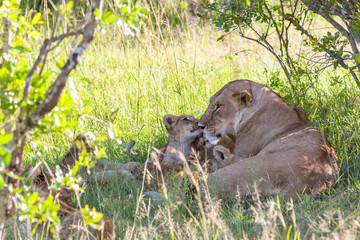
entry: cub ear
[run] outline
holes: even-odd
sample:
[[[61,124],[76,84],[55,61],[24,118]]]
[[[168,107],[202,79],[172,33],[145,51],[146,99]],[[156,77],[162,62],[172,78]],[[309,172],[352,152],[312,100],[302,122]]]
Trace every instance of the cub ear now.
[[[177,117],[174,115],[168,114],[163,117],[163,122],[167,131],[171,130],[172,128],[173,123],[175,123]]]
[[[231,98],[233,98],[231,99],[240,105],[240,106],[243,105],[247,107],[249,107],[251,106],[252,98],[251,94],[248,91],[245,90],[232,94]]]
[[[34,179],[38,177],[42,172],[41,168],[40,166],[36,166],[35,169],[31,169],[30,171],[31,177],[31,179]]]
[[[221,145],[218,145],[214,147],[213,152],[215,158],[219,161],[223,161],[227,160],[230,153],[229,149],[228,149]]]

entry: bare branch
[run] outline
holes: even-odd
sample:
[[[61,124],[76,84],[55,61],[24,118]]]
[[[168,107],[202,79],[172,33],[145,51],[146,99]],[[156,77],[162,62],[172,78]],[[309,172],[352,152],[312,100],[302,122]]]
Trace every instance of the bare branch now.
[[[9,19],[5,18],[3,18],[3,25],[4,23],[3,30],[3,46],[2,50],[3,56],[2,62],[0,65],[1,68],[3,64],[4,64],[6,56],[8,53],[11,47],[11,22]],[[8,112],[7,110],[3,110],[4,118],[4,127],[5,133],[9,133],[11,130],[12,125],[10,121]],[[1,104],[1,99],[0,102]]]
[[[3,20],[3,44],[2,51],[4,57],[8,52],[10,48],[11,44],[11,21],[8,19],[4,17]],[[3,61],[5,61],[4,58]]]
[[[289,72],[285,64],[281,58],[275,52],[271,45],[265,41],[263,41],[267,44],[265,44],[256,39],[249,37],[245,36],[242,32],[240,27],[238,25],[238,28],[240,32],[240,36],[244,38],[245,39],[255,42],[265,48],[276,58],[283,70],[285,74],[288,79],[290,85],[293,91],[295,92],[295,88],[293,83]],[[256,30],[255,33],[257,33]],[[253,28],[252,30],[254,30]]]
[[[55,22],[53,26],[52,32],[51,35],[51,39],[54,38],[56,32],[58,28],[59,18],[60,16],[60,12],[58,10],[56,13]],[[48,54],[51,50],[47,50],[47,51],[44,57],[42,63],[43,61],[43,64],[39,73],[40,77],[41,76],[45,66],[46,65],[46,61]],[[60,41],[59,41],[57,45],[61,44],[60,43]],[[46,0],[45,2],[47,2]]]
[[[36,70],[40,63],[45,61],[45,58],[49,52],[59,45],[63,39],[71,36],[83,34],[85,30],[86,29],[82,28],[76,31],[70,32],[54,37],[53,38],[44,40],[44,42],[41,48],[40,47],[40,52],[37,59],[32,68],[28,74],[25,80],[25,85],[24,92],[22,100],[22,102],[27,102],[29,93],[30,93],[31,89],[31,84],[33,76],[34,75]],[[22,123],[26,109],[25,105],[21,110],[19,119]],[[48,49],[50,45],[58,40],[58,43],[54,48]]]

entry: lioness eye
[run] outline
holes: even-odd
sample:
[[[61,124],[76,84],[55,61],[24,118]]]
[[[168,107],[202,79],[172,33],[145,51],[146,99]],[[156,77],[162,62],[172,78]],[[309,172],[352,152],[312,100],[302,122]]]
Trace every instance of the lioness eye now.
[[[215,107],[215,111],[218,111],[219,110],[221,106],[218,104],[216,104]]]
[[[184,118],[183,121],[191,121],[187,118]]]

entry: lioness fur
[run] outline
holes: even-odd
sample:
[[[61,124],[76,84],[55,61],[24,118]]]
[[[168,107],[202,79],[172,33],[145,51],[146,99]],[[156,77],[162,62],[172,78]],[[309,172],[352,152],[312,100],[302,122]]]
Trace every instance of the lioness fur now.
[[[99,239],[112,239],[113,233],[113,227],[111,223],[107,220],[105,216],[97,223],[101,226],[101,230],[97,230],[89,227],[88,231],[84,226],[83,221],[81,210],[77,208],[75,204],[72,202],[71,197],[74,193],[72,190],[62,187],[59,191],[50,191],[49,186],[55,173],[47,171],[43,171],[39,168],[37,168],[31,177],[31,185],[32,191],[37,192],[39,197],[44,200],[51,194],[59,204],[60,208],[58,212],[58,216],[60,220],[61,226],[59,234],[60,239],[69,239],[70,237],[74,237],[77,239],[87,239],[92,236],[92,238]]]
[[[221,137],[233,131],[237,133],[234,154],[238,160],[231,164],[210,174],[208,179],[208,183],[211,189],[220,196],[234,197],[239,195],[244,196],[251,195],[255,182],[260,193],[264,195],[270,195],[279,191],[285,194],[293,194],[297,192],[320,192],[326,187],[326,183],[333,181],[338,169],[337,164],[338,160],[333,148],[324,135],[311,124],[301,106],[294,102],[294,110],[276,93],[265,86],[248,80],[237,80],[227,84],[210,98],[210,103],[207,109],[199,121],[201,126],[205,126],[204,131],[205,140],[216,145]]]

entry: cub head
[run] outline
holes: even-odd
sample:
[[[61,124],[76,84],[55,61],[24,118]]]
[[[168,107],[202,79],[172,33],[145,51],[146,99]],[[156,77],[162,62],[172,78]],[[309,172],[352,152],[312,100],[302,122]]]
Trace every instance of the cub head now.
[[[251,89],[249,81],[237,81],[231,82],[227,84],[210,98],[210,103],[207,109],[199,121],[200,126],[204,127],[204,134],[205,140],[212,145],[216,145],[221,137],[234,131],[236,131],[237,126],[241,120],[241,119],[247,108],[251,107],[252,101]]]
[[[52,179],[50,172],[41,170],[41,169],[39,166],[33,173],[31,176],[31,187],[34,192],[38,192],[39,196],[45,200],[50,193],[50,192],[49,188],[48,188],[51,183]]]
[[[213,152],[214,157],[216,161],[216,165],[218,166],[213,166],[213,170],[219,169],[225,167],[229,165],[233,162],[234,156],[234,155],[230,153],[230,150],[225,147],[221,145],[218,145],[214,147]]]
[[[213,150],[213,154],[215,158],[218,162],[222,162],[224,161],[229,162],[231,161],[232,153],[231,155],[230,150],[225,147],[221,145],[216,145]]]
[[[195,117],[188,115],[175,116],[175,115],[168,114],[163,117],[163,122],[167,131],[169,135],[169,137],[175,137],[184,142],[190,141],[195,139],[198,135],[199,136],[202,131],[202,130],[198,124],[198,120]]]

